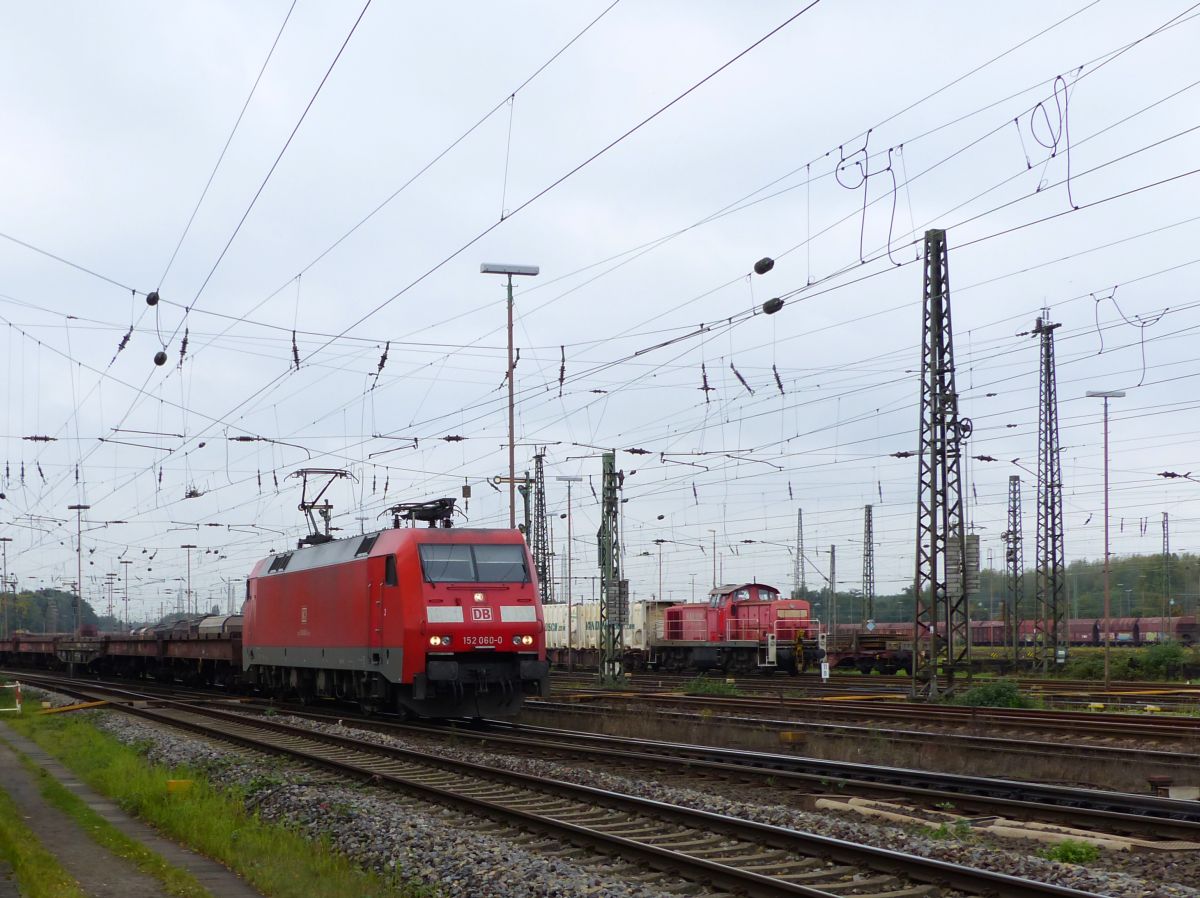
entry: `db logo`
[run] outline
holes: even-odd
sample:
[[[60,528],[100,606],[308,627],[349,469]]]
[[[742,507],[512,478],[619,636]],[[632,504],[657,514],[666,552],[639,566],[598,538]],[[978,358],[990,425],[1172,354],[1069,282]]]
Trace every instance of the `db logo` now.
[[[471,609],[473,621],[492,621],[492,609],[489,607],[475,607]]]

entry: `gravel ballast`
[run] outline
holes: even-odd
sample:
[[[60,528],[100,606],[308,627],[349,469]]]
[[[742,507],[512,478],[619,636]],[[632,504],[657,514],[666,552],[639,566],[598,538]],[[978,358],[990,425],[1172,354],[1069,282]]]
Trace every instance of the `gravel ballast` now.
[[[215,784],[241,787],[264,820],[277,821],[317,836],[327,836],[336,849],[369,868],[389,874],[399,868],[405,878],[435,887],[448,896],[614,896],[657,896],[664,893],[647,884],[622,880],[629,870],[610,870],[539,852],[540,838],[516,836],[497,825],[422,801],[375,790],[351,787],[291,765],[280,765],[264,776],[261,762],[226,747],[109,712],[93,712],[99,726],[125,743],[149,745],[148,758],[156,763],[190,765],[204,772]],[[1168,854],[1115,860],[1086,867],[1049,861],[1021,847],[1008,847],[974,840],[934,839],[912,827],[874,823],[841,813],[805,811],[779,804],[748,803],[695,789],[660,784],[637,776],[618,775],[571,764],[449,744],[438,738],[436,755],[554,779],[559,779],[838,838],[1054,883],[1117,898],[1200,898],[1200,890],[1192,885],[1196,865]],[[275,720],[373,743],[431,752],[430,739],[404,738],[280,715]]]
[[[1112,863],[1134,868],[1134,873],[1095,865],[1087,867],[1048,860],[1023,848],[955,839],[934,839],[909,826],[879,824],[837,812],[805,811],[779,804],[752,804],[694,789],[666,785],[638,776],[621,776],[567,763],[520,757],[516,754],[451,745],[439,738],[436,745],[437,755],[553,779],[559,779],[846,840],[1057,884],[1117,898],[1200,898],[1200,888],[1195,887],[1196,860],[1171,854],[1116,856]],[[430,741],[391,736],[346,726],[317,723],[302,718],[276,717],[294,725],[418,751],[431,751]]]
[[[286,763],[271,764],[266,773],[260,757],[112,712],[91,712],[98,727],[124,743],[145,748],[148,761],[167,766],[185,765],[200,771],[217,787],[238,787],[247,794],[247,803],[265,822],[277,822],[317,838],[325,836],[336,850],[369,869],[436,888],[439,895],[472,898],[484,895],[517,898],[571,898],[585,894],[597,898],[671,898],[667,894],[647,884],[624,881],[621,872],[581,865],[568,858],[549,857],[534,850],[537,837],[508,837],[493,823],[423,801],[372,788],[349,786],[333,778]]]

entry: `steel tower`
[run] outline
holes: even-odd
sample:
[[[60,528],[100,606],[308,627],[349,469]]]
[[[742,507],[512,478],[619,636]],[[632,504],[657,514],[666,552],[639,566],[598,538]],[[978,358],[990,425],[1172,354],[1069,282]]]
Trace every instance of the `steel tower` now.
[[[959,416],[955,379],[946,236],[945,230],[935,229],[925,232],[923,294],[923,343],[921,368],[916,569],[914,584],[914,655],[912,665],[912,689],[915,698],[931,698],[937,696],[939,672],[947,676],[949,690],[953,690],[955,675],[970,673],[968,590],[970,585],[964,563],[965,530],[961,486],[961,450],[972,429],[970,419]]]
[[[1023,533],[1020,482],[1020,475],[1010,475],[1009,480],[1008,527],[1002,535],[1006,549],[1007,591],[1008,595],[1007,615],[1008,621],[1006,640],[1011,647],[1014,666],[1019,663],[1019,655],[1024,583],[1023,572]]]
[[[1062,506],[1062,480],[1057,407],[1053,333],[1060,325],[1038,317],[1033,333],[1040,337],[1039,449],[1037,475],[1036,590],[1037,635],[1035,649],[1037,664],[1046,673],[1057,663],[1065,663],[1068,643],[1067,612],[1065,593],[1065,557]]]
[[[873,505],[867,504],[864,508],[863,565],[862,585],[863,601],[862,619],[863,623],[874,619],[875,579],[874,566]]]

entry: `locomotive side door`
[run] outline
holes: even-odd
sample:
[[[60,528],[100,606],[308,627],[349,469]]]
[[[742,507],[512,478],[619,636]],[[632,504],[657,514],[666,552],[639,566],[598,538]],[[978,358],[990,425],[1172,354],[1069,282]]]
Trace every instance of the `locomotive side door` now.
[[[368,557],[367,597],[367,628],[366,641],[369,666],[379,666],[382,661],[383,631],[385,614],[384,605],[385,592],[390,583],[393,587],[396,583],[396,560],[394,555]]]

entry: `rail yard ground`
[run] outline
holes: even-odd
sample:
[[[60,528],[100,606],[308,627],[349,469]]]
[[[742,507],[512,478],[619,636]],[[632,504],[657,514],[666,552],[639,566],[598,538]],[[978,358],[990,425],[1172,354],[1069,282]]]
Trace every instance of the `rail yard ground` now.
[[[38,819],[37,826],[7,825],[0,830],[0,857],[8,860],[15,870],[15,894],[37,898],[61,896],[181,896],[185,898],[250,898],[255,895],[302,896],[374,895],[415,898],[421,891],[393,886],[387,879],[363,871],[325,846],[315,853],[312,843],[284,827],[257,821],[235,790],[221,789],[187,767],[187,757],[147,757],[144,746],[129,747],[104,735],[97,717],[35,716],[31,708],[19,721],[8,717],[0,731],[0,751],[6,760],[0,802],[22,801],[5,820]],[[64,797],[57,782],[65,783],[83,798]],[[58,706],[71,700],[34,693]],[[121,810],[146,823],[131,825]],[[24,774],[28,782],[18,783],[8,773]],[[176,842],[199,853],[181,851]],[[175,792],[171,783],[188,785]]]
[[[384,779],[398,772],[429,789],[461,778],[481,765],[498,780],[482,787],[489,801],[555,807],[580,825],[612,826],[629,839],[674,837],[676,846],[702,842],[709,863],[738,866],[731,858],[751,856],[779,888],[804,882],[828,895],[984,895],[950,876],[902,869],[866,855],[850,861],[823,842],[797,868],[795,847],[784,853],[774,841],[789,833],[946,864],[949,871],[977,868],[1015,877],[1013,890],[993,893],[1199,897],[1200,802],[1175,802],[1138,808],[1139,796],[1130,794],[1127,807],[1054,809],[1050,797],[1004,797],[981,766],[971,787],[903,782],[883,776],[882,767],[901,767],[905,745],[884,725],[864,739],[829,738],[828,745],[862,743],[874,758],[875,783],[857,782],[848,773],[805,761],[817,775],[768,766],[773,758],[814,756],[822,740],[783,741],[750,709],[739,723],[719,713],[661,711],[642,703],[636,713],[588,713],[598,701],[533,703],[515,723],[459,727],[404,724],[384,718],[360,720],[348,709],[287,707],[186,695],[189,705],[211,705],[224,735],[202,734],[176,712],[174,724],[102,708],[36,718],[36,699],[13,728],[44,747],[78,775],[159,828],[230,865],[264,895],[366,894],[404,898],[417,895],[718,895],[733,888],[659,869],[642,854],[585,847],[559,834],[482,815],[441,796],[398,791],[281,756],[267,763],[240,728],[266,727],[293,747],[308,737],[320,739],[329,758],[349,750],[380,753]],[[565,810],[565,790],[582,787],[613,801],[654,801],[763,828],[757,836],[705,833],[696,822],[645,822],[645,809]],[[1043,738],[1066,752],[1072,775],[1056,777],[1023,754],[1008,759],[1008,778],[1099,785],[1106,762],[1072,754],[1074,738],[1060,733]],[[1193,748],[1164,736],[1157,751],[1181,762],[1171,776],[1178,786],[1200,781]],[[524,777],[561,791],[538,799],[508,795],[501,776]],[[652,738],[637,744],[570,731],[637,731],[636,719],[653,728]],[[883,691],[874,698],[828,705],[901,710]],[[926,744],[961,736],[952,726],[927,724]],[[706,757],[671,741],[723,746],[725,756]],[[144,691],[142,705],[171,705],[170,691]],[[1010,734],[1011,749],[1030,739],[1026,731],[1002,732],[990,724],[993,741]],[[82,681],[57,703],[76,701],[100,685]],[[186,793],[167,793],[167,779],[186,779],[194,785]],[[1188,809],[1180,818],[1154,817],[1163,807]],[[606,705],[643,700],[624,690]],[[274,874],[265,869],[266,855],[283,859]],[[441,769],[414,773],[418,757]],[[1116,739],[1105,748],[1139,750]],[[740,755],[730,747],[748,743],[754,752]],[[1129,791],[1148,793],[1144,780]],[[1019,767],[1042,775],[1021,777]],[[601,813],[620,819],[596,822]]]
[[[798,752],[812,757],[1136,791],[1146,791],[1151,780],[1185,787],[1200,784],[1200,688],[1185,684],[1118,684],[1105,696],[1102,684],[1036,679],[1023,682],[1021,692],[1029,708],[972,707],[952,704],[911,705],[904,700],[908,682],[886,677],[835,677],[827,684],[816,678],[691,679],[657,675],[635,676],[621,690],[602,690],[580,675],[557,676],[550,701],[530,703],[522,720],[640,738],[657,738],[768,751]]]

